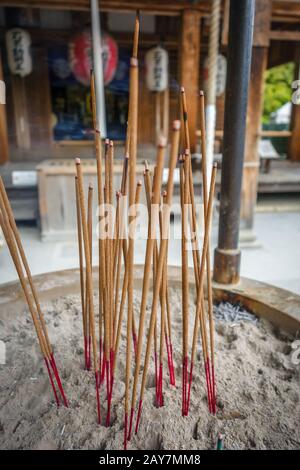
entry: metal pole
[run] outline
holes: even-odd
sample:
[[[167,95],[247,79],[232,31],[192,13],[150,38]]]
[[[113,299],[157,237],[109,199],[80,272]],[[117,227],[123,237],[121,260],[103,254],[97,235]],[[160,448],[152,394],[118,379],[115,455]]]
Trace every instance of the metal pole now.
[[[214,152],[215,127],[216,121],[216,89],[217,69],[219,42],[220,22],[221,0],[212,0],[212,8],[210,18],[209,46],[208,51],[208,84],[206,96],[206,146],[207,156],[206,154],[207,162],[207,185],[209,188],[213,164]]]
[[[104,89],[102,56],[101,39],[100,15],[99,13],[98,0],[91,0],[91,21],[92,39],[93,67],[95,79],[95,89],[97,112],[97,122],[102,138],[105,138],[107,133],[106,130],[105,99]]]
[[[226,90],[222,170],[218,246],[215,251],[214,266],[214,278],[216,282],[228,284],[239,282],[241,253],[238,247],[240,214],[240,205],[242,181],[245,137],[248,88],[250,73],[252,43],[253,35],[254,13],[255,0],[231,0],[230,5],[229,32],[228,59],[228,66]]]

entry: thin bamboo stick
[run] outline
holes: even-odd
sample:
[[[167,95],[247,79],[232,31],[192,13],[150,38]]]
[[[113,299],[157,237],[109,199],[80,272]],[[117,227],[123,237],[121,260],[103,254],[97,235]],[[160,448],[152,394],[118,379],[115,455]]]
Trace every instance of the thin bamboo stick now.
[[[89,245],[90,257],[91,271],[92,269],[92,221],[93,199],[93,187],[91,183],[89,183],[88,194],[88,198],[87,221],[88,233]],[[91,332],[90,315],[89,298],[87,290],[86,292],[86,330],[88,333],[88,370],[90,370],[91,364],[91,337],[92,339]],[[87,282],[86,284],[86,290],[87,288]]]
[[[155,123],[156,141],[156,145],[158,145],[161,134],[162,135],[161,116],[161,92],[156,92],[155,95]]]
[[[130,335],[132,327],[133,307],[133,278],[132,274],[133,268],[133,244],[135,232],[135,221],[136,213],[134,212],[130,219],[130,223],[134,225],[134,231],[129,239],[129,244],[126,264],[128,268],[128,306],[127,329],[127,335],[126,374],[126,378],[127,394],[125,391],[125,417],[128,416],[129,387],[131,366],[131,342]],[[134,202],[136,206],[136,201],[140,199],[141,183],[140,181],[137,186],[137,192]],[[124,446],[126,449],[127,433],[127,426],[125,426]],[[127,423],[127,418],[125,418],[125,422]],[[132,212],[132,204],[130,207]]]
[[[215,370],[214,335],[214,328],[213,300],[211,278],[210,255],[210,247],[208,241],[208,247],[206,260],[207,280],[208,311],[209,320],[210,342],[211,369],[212,381],[212,409],[214,415],[216,412],[216,393]],[[205,102],[204,93],[200,90],[200,120],[201,138],[202,160],[202,172],[203,194],[204,211],[207,212],[208,184],[207,175],[211,173],[207,169],[207,163],[206,140],[205,111]],[[206,216],[204,221],[207,221]]]
[[[181,195],[182,217],[182,303],[183,337],[182,360],[182,415],[186,415],[187,393],[187,379],[188,357],[188,328],[189,306],[189,291],[188,268],[188,214],[189,192],[189,166],[188,168],[189,162],[186,158],[181,165],[180,172]]]
[[[152,338],[153,336],[155,321],[157,314],[161,282],[166,250],[167,247],[166,240],[163,236],[161,243],[154,289],[149,331],[148,334],[146,352],[143,372],[138,412],[135,432],[137,433],[139,425],[142,406],[149,363]],[[167,199],[166,203],[170,207],[172,202],[173,190],[173,177],[177,159],[180,133],[180,121],[174,121],[173,128],[171,151],[169,163],[169,170],[167,188]],[[164,220],[164,226],[166,230],[169,226],[170,220]],[[163,218],[165,219],[165,210]],[[168,218],[169,216],[169,212],[167,212]]]
[[[114,348],[114,353],[113,357],[114,359],[113,363],[112,382],[110,396],[110,401],[112,398],[112,394],[114,381],[115,373],[117,362],[117,358],[119,350],[119,346],[121,335],[122,324],[123,320],[126,297],[128,291],[128,287],[129,269],[128,258],[125,264],[125,270],[122,289],[121,299],[119,313],[117,330],[115,343]],[[135,200],[134,205],[137,206],[140,200],[141,188],[142,184],[139,180],[136,186]],[[133,224],[132,229],[132,237],[135,233],[135,215],[133,214],[134,218],[131,223]],[[128,256],[128,250],[127,252],[127,258]]]
[[[81,216],[83,233],[83,237],[85,257],[86,269],[86,280],[88,287],[89,311],[89,319],[91,327],[91,332],[93,351],[93,365],[95,373],[96,387],[97,409],[98,415],[98,419],[99,425],[101,421],[100,410],[99,385],[99,376],[98,378],[99,364],[97,358],[97,347],[95,331],[94,306],[93,301],[93,289],[92,276],[89,240],[86,211],[84,200],[83,178],[80,159],[76,157],[76,169],[78,180],[78,186],[79,200],[81,212]]]
[[[166,345],[168,357],[168,362],[170,381],[170,385],[175,386],[175,378],[173,356],[172,333],[171,310],[169,300],[168,276],[168,258],[169,240],[167,240],[166,257],[165,261],[164,276],[166,285],[165,286],[165,290],[164,297],[166,304],[167,319],[166,324]],[[163,191],[163,204],[166,204],[167,191]],[[168,239],[170,234],[168,232]],[[163,231],[164,234],[164,228]]]
[[[157,399],[157,406],[162,407],[164,402],[163,395],[163,368],[164,346],[164,342],[166,342],[168,354],[168,361],[169,359],[168,340],[166,330],[166,286],[167,288],[166,279],[166,267],[167,251],[166,247],[165,260],[163,268],[161,291],[161,311],[160,334],[160,343],[159,366],[158,394]],[[159,210],[160,226],[160,238],[162,239],[164,233],[162,215],[163,205],[161,205]]]
[[[185,90],[183,86],[181,89],[181,98],[184,127],[185,144],[186,148],[185,153],[185,157],[188,161],[187,165],[189,169],[189,190],[190,218],[190,223],[192,235],[191,241],[192,245],[192,250],[194,269],[194,275],[195,279],[196,289],[198,289],[199,278],[200,260],[199,244],[198,239],[197,231],[196,214],[195,201],[193,179],[191,162],[190,143],[187,106]]]
[[[113,233],[114,235],[112,210],[113,206],[113,170],[114,154],[114,150],[113,141],[110,141],[109,146],[109,167],[108,165],[109,173],[109,203],[111,207],[109,214],[110,237],[108,239],[110,254],[109,260],[111,265],[109,267],[110,271],[110,291],[114,293],[114,267],[115,263],[114,252],[114,242]],[[114,333],[113,329],[114,321],[114,295],[109,295],[110,303],[110,361],[109,365],[110,375],[110,387],[111,383],[113,364],[113,343]]]
[[[51,357],[48,349],[47,348],[46,340],[39,322],[37,314],[34,307],[34,304],[30,295],[26,282],[18,252],[17,246],[15,241],[13,232],[9,222],[8,216],[5,210],[2,197],[0,197],[1,210],[0,213],[0,225],[17,272],[24,295],[34,324],[40,348],[42,353],[49,377],[55,398],[58,407],[60,404],[59,400],[50,369],[49,364],[51,364]],[[55,372],[54,373],[56,380],[57,378]]]
[[[33,281],[31,273],[22,244],[21,240],[15,221],[13,214],[5,189],[1,176],[0,179],[0,193],[1,205],[3,216],[8,225],[8,236],[11,230],[11,237],[13,241],[13,246],[17,249],[16,253],[19,254],[25,270],[32,294],[36,307],[38,318],[40,322],[45,341],[46,352],[49,354],[49,363],[46,364],[48,371],[50,365],[52,369],[58,385],[65,406],[68,406],[68,404],[62,384],[56,363],[52,347],[50,341],[45,321],[41,309],[37,293]],[[52,385],[52,378],[50,373],[50,380]]]
[[[205,322],[203,308],[204,308],[203,297],[203,286],[205,270],[205,265],[208,246],[210,233],[212,214],[213,203],[215,183],[216,175],[218,166],[214,165],[212,175],[210,187],[207,211],[207,222],[205,225],[205,229],[201,260],[199,283],[199,287],[197,295],[197,299],[196,312],[194,323],[193,337],[197,336],[197,330],[199,326],[197,322],[200,322],[200,326],[204,333],[203,337],[205,342],[203,345],[203,349],[205,366],[206,377],[208,392],[208,400],[210,408],[211,406],[211,394],[209,378],[209,373],[207,369],[207,364],[208,354],[207,345],[205,337]],[[194,347],[192,351],[191,358],[191,371],[194,363],[196,348]],[[191,380],[191,373],[190,371],[189,384],[189,394],[190,396]],[[194,338],[193,343],[194,345]]]
[[[7,215],[8,220],[15,239],[16,244],[19,251],[22,262],[25,270],[32,293],[35,302],[38,315],[42,328],[43,333],[45,337],[47,351],[50,356],[53,352],[50,341],[45,321],[43,316],[38,298],[37,292],[34,285],[31,273],[22,244],[17,227],[15,221],[11,206],[5,189],[3,181],[0,175],[0,192],[3,202],[3,210]]]
[[[140,311],[140,317],[138,335],[137,351],[134,376],[133,388],[132,393],[130,418],[128,440],[130,440],[132,428],[134,411],[135,410],[137,387],[140,367],[144,333],[144,327],[147,301],[149,286],[154,243],[153,230],[156,226],[157,220],[153,220],[153,212],[148,223],[148,237],[146,247],[145,263],[144,268],[142,293]],[[156,176],[154,180],[153,194],[151,199],[152,208],[158,207],[160,199],[161,185],[164,161],[165,148],[166,144],[164,138],[161,138],[157,149],[156,170]],[[158,212],[157,210],[156,218],[158,219]]]
[[[169,87],[167,87],[165,91],[163,93],[163,134],[167,141],[168,144],[169,130]]]
[[[197,296],[199,293],[200,261],[200,257],[196,216],[194,192],[193,180],[191,163],[190,152],[189,127],[188,122],[188,116],[185,91],[182,86],[181,92],[182,110],[183,114],[185,141],[187,148],[185,155],[189,162],[189,183],[190,189],[189,193],[190,213],[190,222],[191,230],[193,235],[192,248],[195,281]],[[206,346],[207,344],[207,339],[206,322],[201,318],[201,326],[202,346],[204,347],[205,355],[206,357],[208,353]],[[186,406],[186,414],[188,413],[190,394],[192,375],[193,363],[191,363],[190,367],[188,395]],[[209,407],[211,410],[211,401],[210,392],[211,388],[210,373],[210,369],[208,369],[208,374],[206,374],[208,393],[208,399]],[[196,340],[199,336],[195,331],[195,336],[193,336],[192,350],[192,354],[196,347]],[[200,315],[204,316],[205,309],[203,300]],[[204,297],[202,292],[202,297]],[[209,357],[208,362],[209,364]]]
[[[82,313],[83,324],[84,344],[84,348],[85,368],[88,369],[87,345],[87,340],[86,317],[87,313],[85,309],[85,295],[84,268],[83,259],[82,238],[82,234],[81,219],[79,201],[78,187],[77,176],[75,176],[75,184],[76,204],[77,226],[78,243],[79,255],[80,282],[81,299]]]
[[[151,181],[151,177],[149,168],[147,160],[145,160],[144,183],[145,187],[146,197],[148,216],[148,231],[151,237],[151,204],[153,189]],[[153,342],[154,350],[154,354],[155,376],[155,391],[156,389],[155,400],[158,404],[158,367],[157,344],[157,322],[155,319],[154,334]],[[154,243],[153,260],[152,279],[153,289],[154,291],[154,286],[156,275],[157,264],[158,258],[158,249],[157,240],[155,237]]]
[[[124,257],[124,274],[125,272],[125,265],[127,249],[127,245],[125,237],[124,228],[124,210],[125,208],[124,203],[127,190],[128,164],[129,156],[128,154],[124,156],[123,165],[123,170],[122,175],[121,188],[117,196],[117,209],[119,209],[118,213],[117,232],[117,241],[116,256],[118,257],[116,279],[115,306],[114,329],[114,335],[113,346],[115,352],[116,338],[117,334],[118,316],[118,302],[119,298],[120,276],[121,272],[122,250]]]
[[[134,35],[133,42],[133,46],[132,57],[136,59],[137,59],[138,53],[139,31],[140,33],[140,12],[138,9],[136,12],[135,22]]]
[[[138,62],[137,58],[138,50],[139,26],[139,13],[137,12],[136,16],[134,36],[133,51],[132,57],[130,63],[130,76],[129,99],[129,156],[129,210],[134,203],[135,195],[136,162],[137,150],[138,111]],[[124,425],[124,449],[127,450],[128,421],[130,382],[131,360],[132,355],[131,350],[132,325],[133,311],[133,278],[134,256],[134,238],[129,234],[129,242],[127,259],[128,267],[128,301],[127,324],[127,336],[126,359],[125,390]],[[134,220],[132,216],[129,219],[129,225]]]
[[[98,211],[99,215],[98,218],[99,226],[101,226],[103,215],[103,207],[104,201],[103,192],[102,169],[102,156],[101,137],[99,129],[99,125],[97,122],[96,97],[95,92],[95,80],[93,70],[91,76],[91,96],[92,110],[93,124],[95,136],[95,149],[97,169],[97,183]],[[105,243],[102,234],[98,232],[98,265],[99,299],[99,366],[100,372],[102,367],[102,357],[104,345],[103,342],[103,321],[104,313],[106,310],[106,298],[105,291],[106,281],[105,258]],[[100,381],[101,383],[101,377],[99,377]]]

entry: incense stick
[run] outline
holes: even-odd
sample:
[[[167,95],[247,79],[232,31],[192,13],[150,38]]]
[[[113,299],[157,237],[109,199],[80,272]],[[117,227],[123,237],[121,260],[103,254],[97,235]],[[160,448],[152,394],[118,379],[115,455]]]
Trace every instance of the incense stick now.
[[[212,401],[213,413],[216,414],[216,394],[215,371],[214,346],[214,325],[213,304],[212,289],[211,280],[210,257],[210,248],[208,242],[208,249],[206,261],[207,277],[207,284],[208,306],[209,322],[210,338],[211,360],[212,384]],[[208,186],[207,166],[206,149],[206,139],[205,116],[205,104],[204,93],[200,91],[200,120],[201,138],[202,160],[202,169],[203,191],[203,195],[204,209],[205,213],[207,212]],[[206,222],[206,216],[205,219]]]
[[[137,434],[139,425],[142,406],[149,363],[150,355],[150,351],[158,305],[161,282],[166,250],[167,245],[166,242],[166,238],[162,237],[160,249],[153,296],[149,330],[148,334],[145,359],[140,394],[139,405],[135,431]],[[170,207],[171,205],[173,193],[173,177],[177,159],[179,142],[180,128],[180,121],[174,121],[173,128],[171,151],[169,162],[169,171],[168,176],[166,204]],[[164,220],[164,229],[167,230],[170,222],[169,220]],[[162,218],[165,219],[165,210]]]
[[[147,300],[151,269],[151,264],[153,256],[154,239],[153,230],[156,226],[157,220],[153,220],[150,216],[148,223],[148,232],[143,279],[142,294],[141,300],[137,350],[134,377],[131,405],[130,423],[129,424],[128,440],[130,440],[132,428],[134,411],[135,410],[137,386],[138,379],[141,360],[144,332],[144,328]],[[160,198],[160,192],[163,169],[164,156],[165,150],[165,139],[161,139],[157,148],[156,171],[156,176],[154,181],[153,194],[151,199],[152,207],[158,206]],[[159,216],[157,212],[155,216]]]
[[[139,28],[139,11],[136,16],[133,47],[133,51],[130,63],[130,75],[129,98],[129,156],[129,210],[134,203],[135,195],[136,160],[137,152],[138,109],[138,62],[137,58],[138,50]],[[129,398],[130,379],[131,359],[132,355],[131,350],[132,322],[133,314],[133,278],[134,256],[134,238],[129,234],[128,255],[127,259],[128,267],[128,299],[127,322],[127,336],[126,359],[125,395],[124,420],[124,449],[126,450],[127,446],[128,424]],[[129,224],[135,220],[131,215],[129,218]]]
[[[98,207],[99,215],[98,220],[100,228],[104,216],[103,209],[103,205],[104,201],[103,194],[102,169],[102,159],[101,138],[99,128],[97,121],[96,99],[95,92],[95,80],[93,70],[91,76],[91,97],[92,109],[93,125],[95,136],[95,148],[97,171],[97,185]],[[105,243],[100,229],[100,233],[98,233],[98,254],[99,300],[99,366],[100,372],[102,367],[102,355],[104,346],[103,341],[103,317],[106,310],[106,298],[105,291],[106,281],[105,258]],[[100,381],[101,383],[101,377],[99,377]]]
[[[146,198],[148,215],[148,237],[151,236],[151,203],[153,191],[153,186],[151,182],[151,178],[150,171],[148,167],[148,162],[145,160],[144,182],[146,194]],[[155,319],[154,334],[153,342],[154,350],[154,355],[155,377],[155,388],[156,392],[155,397],[156,404],[158,401],[158,368],[157,345],[157,322]],[[153,280],[153,289],[154,291],[154,286],[156,275],[157,264],[158,258],[158,249],[157,240],[156,237],[154,241],[153,260],[152,278]]]
[[[182,415],[186,415],[187,393],[187,379],[188,357],[188,328],[189,306],[189,292],[188,269],[188,249],[187,245],[188,241],[188,214],[189,192],[188,160],[184,159],[181,163],[180,170],[181,201],[182,219],[182,327],[183,333],[182,356]]]
[[[82,234],[81,219],[79,203],[78,184],[77,180],[77,176],[75,176],[75,187],[76,203],[77,225],[78,246],[79,252],[79,258],[80,280],[81,301],[82,313],[83,326],[84,342],[84,348],[85,368],[88,369],[88,364],[87,341],[86,318],[85,302],[84,271],[83,259],[82,240]]]
[[[101,421],[100,410],[99,385],[99,378],[98,374],[99,368],[99,364],[97,358],[97,348],[95,330],[94,308],[93,299],[93,291],[90,250],[88,229],[86,212],[84,200],[83,179],[80,159],[76,157],[76,169],[78,180],[78,189],[83,235],[86,269],[86,282],[88,287],[87,291],[89,302],[89,315],[90,329],[92,341],[93,351],[93,365],[95,374],[96,386],[96,393],[97,405],[98,419],[99,425]]]
[[[61,381],[54,357],[46,326],[38,298],[37,292],[34,285],[30,270],[22,244],[11,208],[1,177],[0,178],[0,224],[9,249],[10,253],[18,274],[21,286],[23,290],[36,331],[41,349],[49,376],[50,381],[54,394],[57,405],[59,406],[59,401],[50,369],[49,364],[50,364],[65,406],[68,406],[68,404]],[[31,298],[23,271],[21,260],[24,267],[32,294]]]
[[[205,336],[205,324],[203,308],[203,287],[205,267],[206,257],[208,247],[212,215],[212,211],[213,203],[215,182],[217,169],[216,165],[214,165],[212,175],[209,193],[208,205],[207,210],[207,222],[205,225],[205,231],[203,244],[200,270],[199,283],[199,287],[197,295],[196,315],[195,316],[193,335],[193,348],[191,356],[191,366],[189,380],[189,389],[188,396],[190,396],[191,380],[191,376],[192,366],[194,362],[195,356],[195,342],[194,338],[197,336],[198,326],[198,320],[200,323],[201,331],[203,331],[202,339],[204,339],[203,350],[205,367],[206,377],[208,392],[208,400],[210,408],[211,406],[211,394],[209,378],[209,374],[207,368],[207,361],[208,357],[207,346]],[[188,406],[189,404],[189,398],[188,400]]]

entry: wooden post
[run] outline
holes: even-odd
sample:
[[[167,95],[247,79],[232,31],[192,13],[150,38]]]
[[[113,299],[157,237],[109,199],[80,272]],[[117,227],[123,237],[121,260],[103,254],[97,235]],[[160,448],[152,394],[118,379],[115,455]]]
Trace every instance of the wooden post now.
[[[28,110],[26,93],[25,82],[25,78],[14,75],[11,74],[12,91],[13,101],[14,119],[15,125],[17,146],[21,149],[30,149],[31,145],[30,131],[30,127],[28,115]]]
[[[291,126],[292,135],[290,139],[289,146],[289,158],[293,161],[300,161],[300,104],[293,103],[292,113]],[[300,44],[296,42],[295,47],[295,54],[296,52],[295,61],[295,65],[296,69],[295,80],[299,80],[300,78],[299,74],[300,66]],[[297,89],[293,90],[294,91]]]
[[[271,22],[271,0],[256,0],[256,4],[252,56],[247,113],[247,121],[243,175],[241,209],[241,228],[251,230],[253,226],[254,212],[256,203],[259,166],[259,154],[258,150],[259,140],[259,133],[261,129],[261,122],[263,106],[264,74],[267,64],[269,41],[269,34]]]
[[[0,165],[1,165],[7,162],[9,158],[8,141],[7,125],[5,103],[4,105],[1,101],[0,104],[0,157]],[[4,82],[1,52],[0,54],[0,80]]]
[[[185,88],[189,118],[191,152],[195,151],[196,140],[197,120],[198,93],[199,91],[199,73],[200,51],[200,16],[199,11],[191,9],[185,9],[182,14],[182,28],[181,37],[179,73],[180,75],[180,84]]]

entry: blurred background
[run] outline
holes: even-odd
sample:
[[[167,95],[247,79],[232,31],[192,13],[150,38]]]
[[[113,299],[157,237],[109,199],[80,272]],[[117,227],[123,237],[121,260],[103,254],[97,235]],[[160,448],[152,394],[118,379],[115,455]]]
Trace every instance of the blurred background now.
[[[6,86],[6,104],[0,104],[0,172],[10,199],[33,274],[70,268],[78,266],[74,181],[74,158],[78,156],[84,160],[85,179],[96,184],[96,171],[89,86],[92,48],[91,18],[88,0],[36,1],[34,9],[30,1],[0,0],[0,78]],[[241,208],[240,246],[242,250],[241,275],[270,283],[300,294],[300,92],[300,4],[294,1],[256,0],[256,8],[248,105]],[[211,24],[212,2],[208,0],[190,1],[123,1],[103,0],[100,5],[101,34],[105,112],[106,137],[115,141],[115,189],[119,189],[128,109],[129,66],[136,4],[141,8],[141,29],[139,53],[140,72],[139,85],[139,123],[138,156],[141,174],[144,159],[154,162],[157,138],[162,128],[168,133],[170,124],[179,114],[178,95],[180,86],[184,84],[187,95],[196,196],[201,200],[201,162],[198,89],[208,91],[210,84]],[[213,51],[216,61],[214,156],[221,170],[227,61],[229,1],[221,1],[221,13],[218,25],[217,41]],[[161,71],[167,75],[167,85],[163,91],[156,91],[148,75],[158,49],[165,61]],[[0,284],[17,278],[6,247],[0,239]],[[212,250],[217,244],[220,174],[219,170],[214,213]],[[170,242],[169,263],[180,263],[180,240]],[[144,245],[142,240],[137,242],[136,263],[143,263]],[[179,202],[179,187],[175,183],[175,202]],[[175,226],[181,222],[175,213],[173,222]],[[94,263],[97,258],[95,234]]]

